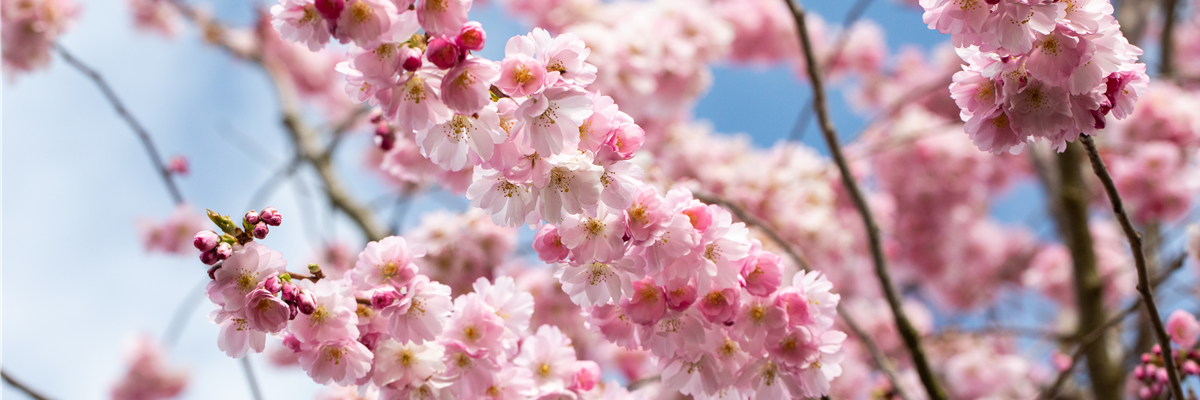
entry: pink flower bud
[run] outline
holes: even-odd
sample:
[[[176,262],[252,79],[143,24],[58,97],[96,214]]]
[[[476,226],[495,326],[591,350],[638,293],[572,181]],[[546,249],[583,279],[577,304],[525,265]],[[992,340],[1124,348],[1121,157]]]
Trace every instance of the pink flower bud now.
[[[1159,344],[1155,344],[1152,348],[1151,350],[1153,354],[1157,355],[1161,355],[1162,354],[1162,350],[1160,345]]]
[[[263,221],[259,221],[255,226],[253,230],[253,236],[257,239],[264,239],[268,236],[269,230],[268,225]]]
[[[396,141],[394,133],[388,132],[382,135],[378,134],[374,137],[375,143],[381,150],[385,151],[389,151],[394,148]]]
[[[302,349],[302,342],[291,333],[286,333],[283,338],[282,343],[283,345],[294,352],[300,352]]]
[[[289,307],[290,317],[289,315],[289,320],[294,320],[299,313],[298,308],[295,303],[288,303]]]
[[[1155,377],[1158,382],[1167,382],[1169,379],[1168,372],[1166,368],[1158,368],[1155,372]]]
[[[422,60],[423,52],[418,48],[407,46],[400,46],[399,58],[402,66],[406,71],[415,71],[421,67],[423,63]]]
[[[1144,363],[1148,363],[1151,361],[1151,357],[1149,354],[1145,353],[1144,352],[1141,356],[1141,362]]]
[[[267,225],[274,226],[280,226],[282,222],[282,218],[280,213],[273,207],[266,207],[260,215],[260,220],[267,223]]]
[[[263,281],[263,288],[272,294],[276,294],[280,292],[282,288],[282,281],[276,275],[272,275]]]
[[[323,18],[330,21],[336,21],[345,7],[347,1],[343,0],[316,0],[314,6]]]
[[[369,114],[369,119],[371,123],[377,124],[384,121],[382,109],[376,107],[371,110]]]
[[[214,249],[201,253],[199,257],[202,262],[207,265],[213,265],[220,261],[219,257]],[[210,270],[210,278],[213,278],[213,274],[215,271],[215,265],[214,269]]]
[[[299,297],[300,293],[300,288],[292,282],[283,282],[281,290],[283,301],[290,303],[296,303]]]
[[[359,342],[369,349],[369,350],[374,351],[381,337],[381,332],[373,332],[363,335],[360,339],[359,337]]]
[[[168,166],[168,171],[173,174],[182,175],[187,175],[189,171],[189,165],[186,157],[180,155],[176,155],[169,161]]]
[[[455,42],[460,48],[470,51],[481,51],[484,47],[486,40],[486,34],[479,22],[469,21],[464,24],[458,37],[456,37]]]
[[[380,310],[395,303],[395,301],[401,297],[399,293],[391,289],[382,289],[377,291],[372,295],[371,302],[371,307],[377,310]]]
[[[1147,400],[1151,399],[1152,395],[1152,393],[1149,387],[1141,387],[1138,391],[1138,397],[1143,400]]]
[[[569,389],[582,392],[590,391],[599,382],[600,376],[600,369],[597,363],[589,360],[580,361],[576,364],[579,368],[578,372],[573,377]]]
[[[765,297],[776,291],[782,283],[782,276],[783,270],[781,257],[768,252],[755,252],[750,256],[740,272],[744,281],[743,285],[748,292],[753,295]]]
[[[214,250],[219,260],[223,260],[227,259],[232,256],[233,250],[231,245],[226,242],[221,242]]]
[[[315,296],[310,292],[301,288],[297,299],[296,304],[300,312],[306,315],[311,315],[315,310],[317,306]]]
[[[1194,361],[1189,359],[1189,360],[1184,361],[1181,368],[1183,373],[1186,375],[1200,375],[1200,366]]]
[[[247,223],[252,225],[257,224],[260,220],[260,216],[258,212],[254,210],[250,210],[245,214],[244,219]]]
[[[218,245],[220,238],[214,231],[201,231],[196,234],[193,241],[193,244],[195,248],[203,252],[207,252],[213,249]]]
[[[1136,380],[1144,380],[1145,374],[1145,370],[1144,366],[1140,365],[1134,368],[1133,374]]]
[[[431,39],[426,50],[426,56],[428,60],[440,69],[448,69],[454,67],[460,60],[461,52],[457,46],[452,42],[443,38],[440,37]]]
[[[547,263],[553,263],[565,260],[569,253],[569,249],[563,245],[561,237],[556,226],[551,224],[546,224],[537,231],[533,243],[533,248],[537,253],[540,260]]]

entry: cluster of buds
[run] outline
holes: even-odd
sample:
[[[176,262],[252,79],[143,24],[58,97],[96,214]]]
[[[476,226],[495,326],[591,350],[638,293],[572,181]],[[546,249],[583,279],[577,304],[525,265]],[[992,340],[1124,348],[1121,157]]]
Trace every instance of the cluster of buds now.
[[[434,65],[443,70],[453,68],[466,59],[468,52],[482,50],[486,41],[486,34],[479,22],[470,21],[463,24],[458,35],[453,37],[442,36],[430,38],[425,53],[426,58]],[[420,67],[419,61],[412,69],[407,68],[407,60],[405,60],[406,69],[412,71]]]
[[[374,143],[383,151],[390,151],[395,147],[396,139],[395,130],[387,119],[383,117],[383,112],[379,109],[373,109],[370,118],[371,123],[375,125],[375,130]]]
[[[282,222],[281,214],[273,207],[268,207],[260,213],[252,209],[244,215],[241,228],[237,226],[228,216],[223,216],[211,210],[207,210],[208,217],[224,234],[219,234],[214,231],[200,231],[193,237],[193,245],[197,250],[201,251],[200,260],[207,265],[214,265],[229,258],[232,254],[235,246],[244,244],[255,239],[264,239],[269,232],[269,226],[279,226]]]
[[[1157,398],[1163,393],[1169,381],[1168,370],[1163,366],[1162,349],[1157,343],[1152,349],[1151,353],[1144,353],[1141,357],[1141,364],[1134,368],[1133,376],[1140,385],[1137,391],[1138,398],[1144,400]],[[1172,349],[1172,355],[1180,369],[1182,379],[1189,375],[1200,376],[1200,352],[1187,349],[1182,351]]]

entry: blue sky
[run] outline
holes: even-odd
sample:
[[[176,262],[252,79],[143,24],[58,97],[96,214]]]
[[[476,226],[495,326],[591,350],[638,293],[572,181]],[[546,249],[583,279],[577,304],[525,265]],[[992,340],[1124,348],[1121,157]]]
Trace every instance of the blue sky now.
[[[123,342],[138,331],[161,337],[169,317],[188,292],[205,280],[204,267],[191,257],[148,255],[142,251],[133,220],[138,217],[163,219],[174,207],[134,136],[91,83],[56,57],[48,70],[3,81],[3,190],[8,235],[3,250],[3,292],[5,369],[55,398],[102,399],[124,369]],[[134,32],[124,1],[86,0],[83,15],[62,40],[63,45],[103,74],[130,109],[152,133],[165,155],[184,154],[191,160],[192,174],[180,181],[183,193],[196,206],[233,214],[246,210],[252,191],[287,160],[290,148],[278,121],[278,110],[267,80],[255,67],[236,62],[217,50],[204,46],[190,27],[176,39]],[[809,95],[807,87],[787,68],[739,68],[716,66],[713,89],[697,105],[695,116],[711,121],[719,132],[751,134],[756,145],[767,146],[786,136]],[[205,303],[189,316],[189,327],[169,356],[172,363],[188,366],[193,379],[184,399],[249,398],[239,364],[216,350],[216,329],[205,317],[211,306]],[[316,239],[355,232],[343,219],[330,220],[325,206],[311,198],[316,187],[310,171],[301,171],[307,184],[285,183],[269,203],[285,212],[285,227],[273,231],[266,244],[284,253],[295,268],[307,262]],[[905,42],[927,47],[946,39],[921,25],[919,12],[886,0],[876,0],[865,16],[883,25],[891,49]],[[253,358],[267,399],[308,398],[318,387],[298,370],[277,371],[258,355]],[[360,134],[339,153],[341,173],[363,201],[385,193],[360,166],[358,151],[368,139]],[[528,31],[492,6],[472,11],[472,17],[484,23],[492,42],[483,55],[497,57],[504,39]],[[220,0],[212,7],[222,19],[246,23],[251,15],[244,0]],[[834,95],[833,113],[840,132],[856,132],[864,121]],[[806,5],[830,21],[841,21],[852,1],[816,0]],[[418,220],[416,213],[446,203],[462,208],[466,201],[440,196],[423,196],[405,221],[410,226]],[[1017,195],[1013,213],[1023,212],[1034,195]],[[820,148],[815,131],[805,141]],[[3,395],[21,396],[6,386]]]

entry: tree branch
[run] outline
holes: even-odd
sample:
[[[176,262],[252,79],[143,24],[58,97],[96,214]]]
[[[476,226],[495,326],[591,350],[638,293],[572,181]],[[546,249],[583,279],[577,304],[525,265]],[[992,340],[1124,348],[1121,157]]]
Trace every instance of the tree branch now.
[[[846,312],[840,303],[837,307],[837,311],[848,327],[863,344],[872,358],[888,380],[892,387],[893,392],[902,400],[910,400],[911,398],[907,396],[900,384],[893,365],[890,362],[879,347],[857,323],[850,313]]]
[[[240,359],[244,373],[248,382],[252,396],[254,400],[262,400],[263,397],[249,360],[249,355],[247,354]]]
[[[920,336],[903,310],[900,297],[892,281],[883,252],[879,229],[841,149],[836,132],[829,115],[819,66],[813,53],[811,40],[808,33],[803,8],[794,0],[784,0],[792,12],[797,28],[813,92],[813,105],[823,134],[833,158],[839,169],[843,183],[860,214],[868,237],[874,268],[887,301],[895,318],[898,331],[910,353],[915,367],[928,395],[931,400],[945,400],[947,396],[937,381],[920,342]]]
[[[829,65],[833,63],[844,51],[844,49],[849,40],[850,27],[864,14],[867,8],[871,5],[873,0],[858,0],[847,13],[842,24],[842,29],[835,45],[836,49],[832,55],[822,63],[822,70],[828,69]],[[812,104],[814,100],[811,96],[802,109],[786,141],[791,141],[798,142],[802,140],[808,131],[808,125],[811,120],[813,111]]]
[[[0,377],[2,377],[3,381],[7,383],[14,388],[24,393],[35,400],[49,400],[49,398],[33,389],[16,380],[9,375],[7,371],[0,369]]]
[[[1180,382],[1179,372],[1171,352],[1170,338],[1166,331],[1154,299],[1140,233],[1135,230],[1125,210],[1121,199],[1113,181],[1090,136],[1082,135],[1080,139],[1086,149],[1095,174],[1100,180],[1110,201],[1113,211],[1119,222],[1129,243],[1133,255],[1138,277],[1137,289],[1141,296],[1154,329],[1156,336],[1164,354],[1163,361],[1169,377],[1170,388],[1175,399],[1185,399]]]
[[[66,62],[89,78],[100,90],[109,103],[113,106],[119,117],[125,121],[139,138],[147,154],[163,181],[176,205],[182,204],[184,200],[171,172],[164,162],[146,129],[140,123],[127,109],[124,104],[111,88],[106,81],[98,72],[81,61],[61,45],[55,44],[54,48]]]
[[[1164,78],[1170,78],[1174,73],[1174,46],[1175,40],[1174,29],[1177,17],[1178,0],[1163,0],[1163,5],[1164,21],[1162,29],[1160,44],[1160,62],[1159,69],[1160,75]]]

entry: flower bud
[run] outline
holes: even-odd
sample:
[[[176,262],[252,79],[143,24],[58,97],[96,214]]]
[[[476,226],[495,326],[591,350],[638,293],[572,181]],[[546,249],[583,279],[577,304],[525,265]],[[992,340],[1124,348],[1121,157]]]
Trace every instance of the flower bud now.
[[[194,247],[202,252],[207,252],[217,246],[221,238],[213,231],[201,231],[196,234],[193,241]]]
[[[1158,382],[1166,383],[1169,379],[1168,373],[1166,368],[1158,368],[1155,373],[1155,377]]]
[[[1162,350],[1160,346],[1161,345],[1155,344],[1152,348],[1151,350],[1153,354],[1157,355],[1161,355],[1162,354]]]
[[[254,210],[250,210],[245,214],[244,219],[247,223],[252,225],[257,224],[260,220],[259,213]]]
[[[294,352],[300,352],[302,348],[302,342],[291,333],[285,333],[282,342],[283,345]]]
[[[1143,366],[1140,365],[1134,368],[1133,374],[1136,380],[1144,380],[1145,374],[1145,370]]]
[[[280,226],[282,222],[282,218],[280,213],[273,207],[266,207],[260,214],[260,220],[268,225],[273,226]]]
[[[276,294],[280,292],[282,288],[282,281],[276,275],[272,275],[263,281],[263,288],[272,294]]]
[[[324,19],[333,21],[338,19],[346,4],[346,0],[316,0],[314,6]]]
[[[399,293],[392,289],[380,289],[373,293],[371,300],[371,307],[377,310],[380,310],[391,305],[400,297]]]
[[[384,121],[383,114],[382,110],[377,107],[371,110],[369,114],[369,119],[371,123],[377,124]]]
[[[315,296],[309,291],[301,289],[297,299],[296,304],[300,312],[306,315],[311,315],[315,310],[317,306]]]
[[[288,303],[290,313],[289,320],[294,320],[297,315],[299,314],[298,309],[298,308],[295,303]]]
[[[429,43],[426,52],[427,59],[436,66],[441,69],[448,69],[454,67],[459,61],[462,54],[457,46],[453,43],[443,38],[433,38]]]
[[[214,250],[210,250],[201,253],[199,257],[202,262],[207,265],[215,265],[220,260],[217,254]],[[212,275],[210,272],[210,278]]]
[[[1189,359],[1189,360],[1184,361],[1181,368],[1183,373],[1186,375],[1200,375],[1200,366],[1194,361]]]
[[[1144,400],[1148,400],[1152,398],[1152,393],[1149,387],[1141,387],[1138,392],[1138,398]]]
[[[170,173],[178,175],[187,175],[189,171],[189,165],[186,157],[181,155],[177,155],[172,157],[168,164],[167,168]]]
[[[283,301],[291,303],[296,303],[298,299],[300,292],[300,288],[292,282],[283,282],[281,289]]]
[[[381,337],[381,332],[374,332],[363,335],[359,340],[360,344],[361,343],[370,350],[374,351]]]
[[[214,265],[208,269],[207,273],[210,278],[210,279],[215,280],[215,272],[222,267],[220,266],[222,265]]]
[[[459,35],[455,39],[455,44],[464,50],[475,51],[481,51],[484,47],[486,40],[486,34],[479,22],[472,21],[464,23]]]
[[[423,63],[422,60],[423,53],[419,48],[411,47],[406,45],[400,47],[399,59],[400,58],[402,67],[407,71],[415,71],[421,67]]]
[[[259,221],[255,226],[253,230],[253,236],[257,239],[265,239],[269,233],[269,229],[265,221]]]
[[[229,258],[232,254],[233,250],[231,245],[226,242],[221,242],[214,250],[219,260],[224,260]]]
[[[229,217],[221,215],[211,210],[207,210],[207,217],[225,233],[231,235],[237,235],[237,227]]]
[[[1144,363],[1148,363],[1151,361],[1151,357],[1149,354],[1145,353],[1144,352],[1141,356],[1141,362]]]

